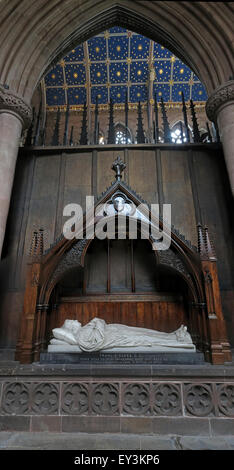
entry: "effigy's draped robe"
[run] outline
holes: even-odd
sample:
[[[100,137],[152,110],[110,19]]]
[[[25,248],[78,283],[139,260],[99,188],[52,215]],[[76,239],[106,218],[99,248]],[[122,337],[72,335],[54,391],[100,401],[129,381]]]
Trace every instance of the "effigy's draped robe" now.
[[[120,348],[149,347],[159,346],[173,349],[180,348],[195,349],[191,337],[186,327],[182,325],[179,329],[171,333],[167,333],[149,329],[137,327],[132,327],[120,324],[107,324],[103,319],[95,318],[82,327],[78,322],[69,320],[64,323],[69,322],[65,327],[54,329],[53,332],[55,339],[51,341],[51,344],[67,344],[77,345],[81,351],[90,352],[110,349]]]

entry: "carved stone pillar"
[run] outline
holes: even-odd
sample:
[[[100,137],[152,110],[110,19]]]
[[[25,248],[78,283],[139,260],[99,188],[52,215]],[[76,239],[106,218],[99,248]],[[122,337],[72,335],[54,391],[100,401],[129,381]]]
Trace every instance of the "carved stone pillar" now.
[[[208,118],[212,121],[217,122],[218,127],[221,141],[223,146],[224,155],[233,195],[234,195],[234,80],[230,80],[216,89],[214,93],[210,96],[206,104],[206,110]]]
[[[23,128],[27,128],[30,124],[32,117],[32,112],[30,106],[25,103],[23,99],[12,93],[0,86],[0,256],[1,254],[5,231],[6,223],[9,207],[16,162],[21,134]]]

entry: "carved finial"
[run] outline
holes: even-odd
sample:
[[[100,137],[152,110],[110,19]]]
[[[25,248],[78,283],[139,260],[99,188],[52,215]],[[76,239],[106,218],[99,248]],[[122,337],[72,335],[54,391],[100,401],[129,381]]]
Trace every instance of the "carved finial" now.
[[[38,242],[38,232],[36,231],[34,231],[32,237],[31,245],[29,251],[29,256],[34,256],[36,253]]]
[[[126,165],[119,156],[118,156],[116,160],[113,163],[111,169],[115,171],[116,174],[115,177],[117,181],[121,181],[122,177],[122,173],[123,171],[126,167]]]
[[[166,143],[171,143],[171,137],[170,128],[166,112],[164,101],[162,97],[161,98],[161,109],[163,121],[163,125],[164,141]]]
[[[37,254],[40,256],[42,256],[44,252],[44,233],[43,229],[39,229],[38,245],[38,249]]]
[[[209,235],[208,228],[209,227],[205,226],[205,244],[208,257],[211,260],[216,260],[216,255],[213,247],[211,243]]]
[[[33,258],[37,258],[42,256],[44,252],[44,231],[43,229],[39,229],[39,231],[37,230],[36,229],[33,233],[32,240],[29,252],[29,255]]]
[[[198,251],[200,255],[201,259],[207,259],[207,252],[204,237],[203,229],[201,223],[197,224],[198,238]]]
[[[193,138],[194,142],[201,142],[200,133],[198,126],[197,118],[196,115],[195,106],[192,99],[191,101],[190,99],[190,104],[191,114],[193,126]]]

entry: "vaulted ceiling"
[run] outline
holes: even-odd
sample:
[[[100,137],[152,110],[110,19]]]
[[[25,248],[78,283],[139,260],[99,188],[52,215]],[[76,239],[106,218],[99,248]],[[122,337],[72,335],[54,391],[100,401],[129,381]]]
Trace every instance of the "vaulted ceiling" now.
[[[69,105],[77,108],[85,102],[95,104],[97,95],[99,104],[107,104],[111,97],[115,103],[124,103],[126,94],[129,103],[145,102],[153,98],[156,91],[158,100],[163,97],[164,101],[171,103],[181,102],[181,94],[182,90],[186,101],[190,99],[199,102],[205,102],[207,98],[206,90],[198,78],[189,67],[176,57],[169,50],[157,43],[141,35],[119,27],[112,27],[85,42],[74,49],[49,71],[45,78],[46,104],[50,108]]]

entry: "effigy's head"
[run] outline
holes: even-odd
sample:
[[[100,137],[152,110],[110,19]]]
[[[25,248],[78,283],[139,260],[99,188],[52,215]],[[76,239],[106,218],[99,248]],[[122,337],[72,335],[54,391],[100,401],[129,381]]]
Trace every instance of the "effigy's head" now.
[[[76,320],[72,320],[66,319],[68,320],[65,320],[63,327],[68,330],[74,333],[74,334],[78,332],[78,331],[81,327],[82,326],[80,322]]]

